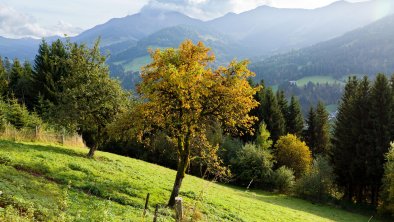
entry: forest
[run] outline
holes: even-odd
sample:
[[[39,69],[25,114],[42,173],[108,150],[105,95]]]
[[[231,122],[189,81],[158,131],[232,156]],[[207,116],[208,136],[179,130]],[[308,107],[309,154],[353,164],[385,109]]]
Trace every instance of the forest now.
[[[33,64],[16,59],[0,58],[0,122],[2,131],[10,127],[20,131],[38,127],[42,130],[75,133],[80,134],[89,150],[86,158],[94,158],[97,149],[140,159],[175,169],[177,173],[168,206],[172,207],[180,191],[184,177],[190,174],[206,179],[224,182],[239,186],[293,195],[315,202],[341,204],[347,203],[359,206],[366,206],[382,215],[394,215],[394,147],[391,143],[394,139],[394,76],[389,78],[384,74],[376,74],[375,79],[349,77],[343,90],[337,85],[319,85],[309,84],[303,89],[280,88],[276,93],[262,81],[258,83],[253,82],[254,73],[248,69],[248,61],[232,61],[228,65],[215,68],[210,66],[215,60],[214,54],[201,42],[195,44],[188,39],[175,48],[151,50],[152,62],[143,68],[135,92],[124,90],[119,80],[111,79],[105,56],[101,55],[98,41],[91,47],[81,44],[59,40],[49,44],[43,39]],[[325,95],[340,99],[338,112],[335,121],[330,125],[328,112],[316,92],[317,88]],[[306,90],[305,97],[297,97],[298,90]],[[309,106],[305,116],[300,108]]]

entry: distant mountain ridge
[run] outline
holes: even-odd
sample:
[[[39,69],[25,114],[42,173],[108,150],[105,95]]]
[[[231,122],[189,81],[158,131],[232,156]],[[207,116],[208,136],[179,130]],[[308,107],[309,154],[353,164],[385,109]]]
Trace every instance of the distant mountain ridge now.
[[[217,56],[218,64],[226,63],[233,58],[243,59],[248,58],[255,60],[313,45],[342,35],[353,30],[369,24],[386,15],[394,12],[394,0],[374,0],[369,2],[350,3],[343,1],[337,2],[325,7],[311,10],[305,9],[282,9],[263,6],[240,14],[230,13],[216,19],[206,22],[189,17],[179,12],[146,7],[139,13],[121,18],[112,19],[105,23],[94,27],[70,39],[73,41],[90,44],[100,36],[102,51],[110,53],[109,63],[114,76],[124,76],[128,73],[138,71],[139,67],[149,62],[147,48],[156,48],[177,47],[181,41],[187,38],[196,41],[202,41],[211,48]],[[0,38],[0,56],[32,60],[36,54],[40,40],[13,40]],[[382,13],[375,13],[383,8]]]
[[[320,76],[318,75],[330,76],[339,79],[352,74],[373,76],[378,73],[394,74],[394,14],[380,20],[361,28],[347,33],[343,36],[302,49],[279,55],[273,56],[251,65],[252,70],[256,72],[256,79],[263,79],[269,84],[278,84],[284,81],[296,80],[306,76]]]

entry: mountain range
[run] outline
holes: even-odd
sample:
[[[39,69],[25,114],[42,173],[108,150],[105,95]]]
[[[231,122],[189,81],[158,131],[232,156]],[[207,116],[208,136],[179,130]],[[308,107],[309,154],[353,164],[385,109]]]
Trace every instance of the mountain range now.
[[[338,38],[351,38],[351,32],[357,33],[370,30],[363,28],[394,12],[394,2],[390,0],[374,0],[366,2],[352,3],[344,1],[337,2],[322,8],[314,9],[282,9],[264,6],[240,14],[230,13],[216,19],[208,21],[203,21],[189,17],[179,12],[148,7],[143,8],[140,13],[120,18],[116,18],[85,31],[70,39],[75,42],[90,44],[100,37],[102,50],[110,54],[108,61],[113,75],[122,79],[131,73],[138,71],[141,66],[149,62],[148,48],[157,48],[176,47],[186,38],[195,41],[202,41],[211,48],[216,55],[218,64],[226,63],[234,58],[241,59],[249,58],[256,64],[252,65],[260,78],[268,76],[267,71],[271,69],[275,71],[275,77],[282,77],[292,71],[276,64],[277,69],[268,66],[273,60],[283,61],[280,59],[303,55],[315,50],[323,50],[338,48],[336,44],[343,44]],[[0,37],[0,56],[12,58],[17,57],[21,59],[33,60],[41,40],[33,39],[9,39]],[[357,41],[369,41],[365,39],[375,33],[370,33]],[[46,40],[51,41],[58,37],[51,37]],[[278,74],[281,69],[287,70],[286,72]],[[367,53],[371,51],[366,49],[362,53]],[[300,63],[301,71],[305,65]],[[389,40],[382,42],[392,44]],[[321,43],[328,40],[332,41],[328,43]],[[312,52],[308,56],[314,56]]]

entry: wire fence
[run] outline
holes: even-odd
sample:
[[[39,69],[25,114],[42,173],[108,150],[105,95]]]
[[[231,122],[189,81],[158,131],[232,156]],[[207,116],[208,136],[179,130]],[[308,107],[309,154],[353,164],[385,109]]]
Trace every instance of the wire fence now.
[[[66,146],[79,147],[86,147],[81,136],[77,134],[71,134],[63,130],[62,132],[56,131],[52,131],[41,129],[38,125],[34,128],[26,128],[18,129],[8,124],[0,131],[0,139],[7,140],[26,142],[40,142],[44,143],[57,144]]]

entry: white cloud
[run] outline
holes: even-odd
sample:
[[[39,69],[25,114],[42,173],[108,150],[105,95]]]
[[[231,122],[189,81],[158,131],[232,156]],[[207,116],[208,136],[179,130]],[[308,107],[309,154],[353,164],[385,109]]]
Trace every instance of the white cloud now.
[[[0,5],[0,36],[12,38],[30,37],[37,38],[48,36],[58,35],[62,36],[65,34],[72,36],[78,34],[82,30],[71,25],[64,22],[60,21],[55,25],[48,27],[44,27],[39,24],[34,17],[28,14],[20,12],[11,7],[4,5]]]

